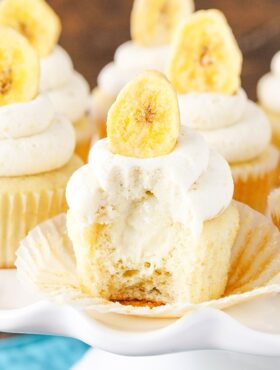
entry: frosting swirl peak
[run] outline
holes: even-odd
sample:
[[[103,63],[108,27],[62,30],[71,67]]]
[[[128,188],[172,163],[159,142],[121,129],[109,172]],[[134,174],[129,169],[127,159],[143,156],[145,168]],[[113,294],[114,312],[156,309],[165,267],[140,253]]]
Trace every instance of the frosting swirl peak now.
[[[172,153],[159,157],[142,159],[123,156],[111,153],[108,146],[108,139],[101,140],[95,144],[91,150],[89,158],[89,164],[83,167],[72,176],[68,185],[66,194],[69,207],[79,214],[81,220],[86,224],[91,224],[95,222],[98,216],[98,211],[103,203],[115,204],[114,203],[122,204],[122,197],[124,196],[132,201],[142,198],[145,194],[150,193],[167,209],[173,221],[182,223],[191,229],[194,235],[198,235],[202,229],[204,221],[215,217],[221,212],[228,207],[232,199],[233,191],[233,182],[230,169],[226,161],[218,154],[208,149],[207,145],[200,135],[183,127],[176,147]],[[114,217],[113,207],[110,215]],[[106,203],[106,197],[111,198]]]
[[[23,103],[16,103],[6,106],[0,107],[0,159],[0,176],[4,177],[32,175],[49,171],[59,168],[66,164],[74,152],[75,142],[75,134],[71,124],[66,118],[56,115],[54,108],[46,95],[41,95],[31,101]]]
[[[132,41],[128,41],[118,47],[115,53],[114,61],[106,65],[101,71],[98,77],[98,86],[104,91],[113,96],[117,95],[126,84],[142,72],[149,69],[165,72],[166,63],[169,57],[170,47],[168,46],[145,47],[137,45]]]
[[[230,163],[237,163],[254,159],[262,153],[270,143],[271,137],[271,130],[269,122],[261,110],[253,102],[248,100],[245,92],[241,89],[237,94],[232,96],[223,94],[211,93],[192,93],[179,96],[179,104],[181,115],[182,124],[190,127],[200,132],[210,147],[217,151]]]

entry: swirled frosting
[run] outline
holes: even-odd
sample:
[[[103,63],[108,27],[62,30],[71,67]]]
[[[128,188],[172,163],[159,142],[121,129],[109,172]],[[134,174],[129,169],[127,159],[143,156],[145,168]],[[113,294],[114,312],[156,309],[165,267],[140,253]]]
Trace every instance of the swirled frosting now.
[[[257,91],[258,99],[263,106],[269,110],[276,113],[280,113],[280,51],[275,54],[271,62],[271,71],[263,76],[259,81],[257,85]]]
[[[226,161],[217,153],[209,149],[202,137],[195,132],[183,127],[176,148],[170,154],[160,157],[143,159],[127,157],[115,154],[110,151],[108,145],[108,139],[101,140],[92,147],[89,158],[89,163],[77,171],[69,181],[66,194],[70,209],[78,214],[82,223],[89,226],[99,218],[102,207],[106,207],[106,219],[102,220],[103,223],[110,223],[110,218],[114,219],[114,208],[124,207],[128,200],[132,202],[143,199],[147,193],[152,194],[163,208],[169,213],[173,222],[179,222],[191,228],[194,235],[199,234],[202,229],[204,221],[214,218],[230,205],[233,193],[233,182],[230,169]]]
[[[53,52],[48,57],[41,59],[41,72],[40,91],[47,93],[57,112],[67,117],[73,123],[81,118],[87,110],[90,90],[87,82],[82,75],[81,75],[74,70],[73,64],[71,59],[67,52],[60,46],[56,46]]]
[[[269,122],[261,110],[253,102],[248,100],[245,92],[241,89],[236,95],[232,96],[215,93],[191,93],[179,96],[179,104],[182,124],[192,128],[200,132],[210,147],[217,151],[230,163],[237,163],[254,159],[262,153],[266,149],[270,142],[271,138],[271,130]]]
[[[114,61],[105,66],[101,71],[98,77],[98,86],[104,91],[112,96],[116,96],[123,87],[140,73],[148,69],[152,69],[164,72],[169,55],[170,46],[152,47],[143,47],[136,44],[132,41],[128,41],[120,46],[116,51],[114,58]]]
[[[57,115],[53,106],[46,95],[41,95],[29,102],[11,104],[11,105],[0,107],[0,176],[3,177],[31,175],[54,170],[61,167],[68,162],[73,154],[75,145],[75,133],[71,124],[66,118]]]

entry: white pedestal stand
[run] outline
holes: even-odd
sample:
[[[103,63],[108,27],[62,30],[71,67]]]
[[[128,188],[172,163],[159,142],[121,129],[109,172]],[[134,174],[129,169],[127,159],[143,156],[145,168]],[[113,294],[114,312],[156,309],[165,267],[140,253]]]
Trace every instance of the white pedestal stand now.
[[[89,344],[94,348],[72,369],[77,370],[107,370],[111,368],[115,370],[158,370],[276,370],[280,369],[280,297],[274,297],[240,305],[226,312],[210,309],[204,309],[189,314],[179,320],[158,320],[137,318],[81,312],[68,306],[57,306],[45,301],[39,301],[24,290],[16,280],[15,271],[0,271],[0,331],[15,333],[30,333],[63,335],[79,339]]]
[[[128,357],[115,355],[96,349],[91,349],[79,363],[72,368],[72,370],[103,370],[107,369],[122,370],[130,369],[131,370],[188,370],[278,370],[280,367],[280,358],[272,358],[217,351],[199,351],[167,355],[142,357]]]

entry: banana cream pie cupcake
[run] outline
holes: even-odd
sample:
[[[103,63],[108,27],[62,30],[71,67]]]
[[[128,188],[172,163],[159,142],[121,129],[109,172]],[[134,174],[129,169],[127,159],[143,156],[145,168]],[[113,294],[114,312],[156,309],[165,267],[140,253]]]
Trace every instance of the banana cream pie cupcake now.
[[[55,109],[47,95],[37,95],[39,88],[39,58],[36,51],[23,36],[11,28],[0,26],[0,46],[1,60],[0,83],[0,221],[0,268],[10,268],[14,266],[16,250],[21,239],[37,224],[66,210],[65,191],[67,182],[71,174],[82,164],[80,159],[73,155],[75,144],[75,135],[72,125],[68,119],[56,114]]]
[[[40,56],[41,71],[40,76],[40,91],[47,94],[54,106],[57,112],[65,116],[73,123],[76,133],[76,152],[86,161],[92,134],[92,129],[88,118],[87,111],[89,96],[89,86],[83,76],[74,70],[73,64],[71,58],[65,50],[57,44],[61,31],[61,24],[59,18],[44,0],[4,0],[0,2],[0,24],[11,26],[24,35],[37,50]]]
[[[92,296],[128,304],[157,306],[162,304],[186,302],[198,303],[210,299],[215,299],[223,295],[227,281],[232,247],[239,229],[239,214],[232,202],[233,182],[229,166],[222,156],[209,149],[201,135],[184,127],[180,128],[180,118],[176,94],[174,89],[163,75],[153,70],[142,74],[124,87],[108,114],[108,138],[98,141],[91,149],[89,163],[73,174],[67,188],[67,197],[69,208],[67,217],[68,233],[72,241],[76,257],[78,272],[84,291],[90,292]]]
[[[92,95],[91,114],[93,121],[96,126],[100,137],[106,137],[106,121],[108,110],[125,84],[147,69],[152,69],[164,72],[169,54],[169,46],[173,34],[176,27],[181,20],[188,17],[192,12],[194,8],[193,0],[135,0],[131,15],[131,40],[121,45],[116,51],[114,57],[114,61],[105,66],[100,73],[97,80],[97,86],[94,90]]]
[[[177,90],[182,123],[200,133],[211,147],[219,152],[229,162],[233,175],[235,186],[234,198],[249,205],[259,211],[264,212],[266,207],[267,197],[273,186],[277,172],[278,156],[278,151],[271,143],[271,130],[270,125],[266,117],[256,104],[248,99],[246,94],[240,85],[240,77],[242,65],[242,56],[232,32],[223,14],[215,9],[206,11],[198,11],[179,27],[174,38],[168,70],[168,76]]]
[[[275,145],[280,149],[280,51],[274,55],[274,56],[271,62],[271,71],[262,77],[259,81],[257,87],[257,92],[258,100],[262,108],[267,115],[270,121],[272,128],[272,140]]]

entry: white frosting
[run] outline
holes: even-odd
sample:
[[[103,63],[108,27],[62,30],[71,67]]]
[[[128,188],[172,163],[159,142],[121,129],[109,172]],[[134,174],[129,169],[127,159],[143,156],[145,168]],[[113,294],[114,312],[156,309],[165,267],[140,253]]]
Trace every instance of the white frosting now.
[[[271,64],[271,72],[263,76],[259,81],[257,85],[257,91],[258,99],[262,105],[273,112],[280,113],[280,51],[274,55]]]
[[[170,52],[170,47],[166,46],[144,47],[136,44],[132,41],[128,41],[117,48],[114,59],[116,65],[120,66],[125,69],[132,69],[136,68],[147,69],[156,69],[160,71],[164,72],[169,56]]]
[[[236,163],[250,160],[256,158],[266,149],[270,142],[271,138],[271,130],[270,125],[266,117],[256,104],[248,100],[245,92],[241,90],[234,96],[225,95],[213,93],[194,93],[183,95],[179,97],[179,102],[182,124],[193,128],[199,131],[203,136],[209,146],[220,153],[229,163]]]
[[[181,118],[182,122],[193,129],[204,130],[212,130],[229,126],[241,119],[247,103],[247,96],[244,90],[240,89],[237,94],[232,96],[218,93],[191,93],[178,96]]]
[[[49,98],[54,106],[57,112],[67,117],[70,121],[74,123],[85,114],[88,104],[89,91],[89,86],[85,79],[78,73],[76,71],[68,82],[68,83],[61,87],[51,90],[47,93]]]
[[[88,106],[90,89],[88,84],[84,77],[74,70],[72,60],[66,51],[59,46],[56,46],[53,52],[47,57],[41,60],[41,78],[40,87],[41,91],[47,93],[57,112],[58,113],[64,115],[73,123],[83,117],[87,110]]]
[[[251,160],[263,153],[268,146],[271,140],[271,129],[268,120],[260,109],[252,102],[248,102],[247,106],[242,118],[238,122],[231,126],[215,130],[201,131],[200,132],[203,136],[210,147],[216,150],[231,163],[236,163]]]
[[[110,95],[116,96],[119,92],[130,80],[134,78],[140,73],[148,69],[157,70],[164,73],[169,56],[169,46],[153,47],[143,47],[136,45],[132,40],[123,44],[117,49],[114,57],[114,61],[110,63],[102,69],[98,77],[98,86]]]
[[[58,88],[66,84],[71,78],[74,72],[73,64],[71,59],[68,53],[61,47],[58,45],[54,48],[53,52],[46,57],[41,59],[40,66],[41,71],[40,76],[40,90],[45,91]]]
[[[75,133],[70,122],[64,117],[55,115],[53,106],[46,96],[40,96],[32,101],[24,103],[17,103],[0,108],[0,177],[32,175],[53,170],[61,167],[68,162],[73,154],[75,143]]]
[[[271,69],[272,73],[280,78],[280,51],[278,51],[274,56],[272,59],[271,64]]]
[[[272,74],[273,73],[269,73],[265,75],[259,80],[257,87],[257,93],[259,102],[265,107],[273,112],[278,113],[280,113],[280,76],[278,77]]]
[[[111,62],[104,67],[99,74],[97,80],[98,87],[104,92],[111,96],[117,96],[121,89],[129,82],[138,76],[141,72],[141,68],[127,69],[123,69],[122,67],[118,66],[113,62]]]
[[[209,150],[203,138],[198,134],[183,127],[177,146],[174,151],[168,155],[160,157],[143,159],[127,157],[111,153],[108,147],[108,140],[104,139],[96,143],[91,150],[89,158],[89,164],[83,167],[74,174],[68,184],[66,195],[70,209],[78,213],[82,223],[89,225],[94,223],[100,215],[100,208],[106,207],[107,218],[103,223],[110,223],[110,217],[114,220],[114,204],[118,208],[127,205],[127,200],[132,202],[143,198],[147,192],[152,193],[157,200],[159,206],[169,214],[173,222],[179,222],[190,228],[195,236],[202,230],[203,222],[216,216],[226,208],[231,203],[233,192],[233,182],[230,169],[227,163],[220,155]],[[149,233],[149,229],[145,232]]]
[[[55,110],[48,98],[44,95],[40,95],[32,101],[7,105],[0,108],[0,139],[13,139],[26,137],[40,133],[48,127],[54,118],[55,114]]]

